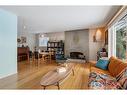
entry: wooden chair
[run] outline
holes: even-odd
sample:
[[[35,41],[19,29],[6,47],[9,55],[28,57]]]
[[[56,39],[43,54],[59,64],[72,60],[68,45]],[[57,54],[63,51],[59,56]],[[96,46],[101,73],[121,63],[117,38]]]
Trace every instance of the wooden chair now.
[[[29,51],[29,59],[30,61],[34,61],[34,57],[33,59],[34,55],[32,51]]]
[[[45,62],[49,62],[51,59],[50,60],[50,55],[48,55],[44,56],[44,58]]]
[[[51,62],[51,55],[42,55],[43,61],[43,62],[48,63],[46,62]],[[49,51],[45,51],[45,52],[50,53]]]
[[[38,51],[34,51],[34,56],[35,64],[37,64],[37,66],[40,62],[40,60],[41,56],[39,56],[39,52]]]

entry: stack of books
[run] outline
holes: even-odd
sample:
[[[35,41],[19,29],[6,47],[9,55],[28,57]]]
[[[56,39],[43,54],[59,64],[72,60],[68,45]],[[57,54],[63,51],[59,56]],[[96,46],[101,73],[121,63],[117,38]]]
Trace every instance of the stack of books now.
[[[60,67],[58,68],[57,69],[58,74],[59,73],[66,72],[66,68],[64,67]]]

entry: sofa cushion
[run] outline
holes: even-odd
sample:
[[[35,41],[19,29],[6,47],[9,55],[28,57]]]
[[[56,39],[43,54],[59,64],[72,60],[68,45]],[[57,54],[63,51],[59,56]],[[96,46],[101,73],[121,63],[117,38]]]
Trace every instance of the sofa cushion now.
[[[97,63],[96,62],[96,67],[97,67],[101,69],[106,70],[108,69],[109,60],[99,59]]]
[[[91,89],[121,89],[121,85],[117,82],[115,78],[112,77],[107,75],[108,74],[102,74],[95,72],[91,72],[89,78],[88,87]]]
[[[105,89],[105,81],[102,77],[101,78],[97,72],[91,72],[89,76],[88,88],[89,87],[91,89]],[[108,75],[104,76],[105,77]]]
[[[110,75],[109,71],[107,70],[103,70],[94,66],[93,65],[90,69],[91,72],[96,72],[101,74],[105,74]]]
[[[117,75],[127,67],[127,63],[125,63],[121,62],[123,63],[119,64],[120,65],[116,67],[116,70],[117,74],[115,75]]]
[[[122,61],[114,57],[111,57],[110,60],[108,67],[108,69],[111,75],[115,77],[125,68],[127,67],[127,64],[122,62]]]
[[[116,78],[117,80],[121,85],[123,89],[127,89],[127,68],[126,68],[118,74]]]
[[[118,82],[117,81],[115,78],[110,79],[110,78],[106,80],[106,84],[105,89],[122,89],[122,87],[120,83]]]

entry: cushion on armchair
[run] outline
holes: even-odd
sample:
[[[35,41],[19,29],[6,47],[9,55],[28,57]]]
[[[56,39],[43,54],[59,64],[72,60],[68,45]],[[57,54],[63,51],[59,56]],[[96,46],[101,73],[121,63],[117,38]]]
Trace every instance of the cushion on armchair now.
[[[56,62],[59,63],[64,63],[67,59],[63,56],[65,55],[57,54],[56,55]]]

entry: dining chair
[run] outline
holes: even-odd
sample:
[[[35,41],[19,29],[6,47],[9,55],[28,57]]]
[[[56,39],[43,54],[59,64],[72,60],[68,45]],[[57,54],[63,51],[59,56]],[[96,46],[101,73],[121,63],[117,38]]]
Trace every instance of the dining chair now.
[[[40,62],[40,60],[41,56],[40,56],[38,51],[34,51],[34,57],[35,63],[37,66]]]
[[[32,51],[29,51],[29,57],[30,61],[33,61],[34,60],[33,56],[34,58],[33,54],[34,55]]]

